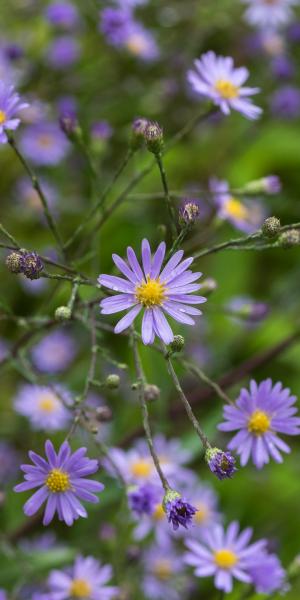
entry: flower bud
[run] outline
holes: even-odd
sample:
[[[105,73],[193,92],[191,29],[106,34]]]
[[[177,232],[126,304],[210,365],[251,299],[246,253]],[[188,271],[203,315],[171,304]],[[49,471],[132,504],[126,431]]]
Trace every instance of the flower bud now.
[[[179,211],[179,221],[182,226],[193,226],[198,219],[199,221],[200,215],[200,204],[195,200],[188,200],[187,198],[184,202]]]
[[[167,516],[168,522],[173,524],[173,530],[177,530],[180,525],[187,529],[190,524],[191,524],[193,517],[197,511],[197,509],[184,499],[182,497],[177,491],[170,489],[167,490],[163,499],[163,508]]]
[[[158,399],[160,395],[160,388],[153,384],[146,384],[144,389],[145,399],[145,400],[150,402],[154,401]]]
[[[271,175],[269,176],[248,182],[240,191],[247,194],[257,194],[261,193],[270,194],[275,194],[281,192],[281,182],[278,176]]]
[[[146,143],[146,145],[149,151],[156,155],[160,154],[163,148],[163,130],[157,122],[152,121],[148,121],[144,132],[144,136]]]
[[[130,145],[133,150],[138,150],[144,144],[145,138],[144,136],[146,127],[148,123],[147,119],[142,117],[138,117],[133,121],[132,125],[132,129]]]
[[[180,352],[181,352],[184,347],[185,343],[184,337],[181,335],[175,335],[173,340],[168,346],[171,353]]]
[[[234,457],[229,452],[225,452],[220,449],[215,447],[207,449],[205,454],[205,458],[210,469],[220,480],[227,478],[231,478],[233,474],[236,470]]]
[[[290,229],[292,230],[285,231],[281,234],[278,240],[279,243],[282,247],[287,249],[300,244],[300,233],[299,231],[295,229]]]
[[[6,258],[5,263],[8,269],[11,273],[20,273],[22,270],[22,255],[20,252],[12,251]]]
[[[62,321],[69,320],[71,317],[71,309],[67,306],[63,306],[63,305],[56,308],[54,316],[57,321]]]
[[[82,131],[80,127],[77,119],[75,115],[70,113],[65,113],[60,116],[59,121],[60,127],[63,132],[68,138],[72,141],[81,137],[82,135]]]
[[[112,420],[112,413],[111,409],[107,406],[102,406],[104,407],[98,407],[96,410],[96,419],[100,422],[108,422]]]
[[[21,272],[29,279],[34,280],[39,278],[40,274],[44,267],[41,258],[34,252],[28,253],[30,252],[26,252],[21,255],[21,259],[22,265]]]
[[[215,279],[211,278],[208,278],[204,279],[201,285],[201,294],[207,295],[213,292],[217,289],[218,285]]]
[[[119,387],[120,383],[120,379],[119,375],[115,374],[111,374],[106,377],[105,385],[110,389],[116,389]]]
[[[264,236],[271,239],[276,238],[280,230],[281,225],[280,220],[276,217],[272,216],[264,220],[262,227],[262,231]]]

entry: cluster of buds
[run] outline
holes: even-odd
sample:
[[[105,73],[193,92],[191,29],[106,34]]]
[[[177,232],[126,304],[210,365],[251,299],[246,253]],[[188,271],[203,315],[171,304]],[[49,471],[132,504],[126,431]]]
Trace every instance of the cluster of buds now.
[[[16,274],[23,273],[28,279],[33,280],[38,279],[44,267],[43,263],[41,259],[36,252],[28,252],[25,250],[21,250],[19,251],[14,251],[9,254],[6,259],[6,265],[9,271]]]
[[[163,130],[157,122],[148,120],[148,119],[141,117],[134,119],[132,126],[132,131],[130,144],[131,148],[135,151],[143,146],[144,142],[149,151],[156,155],[160,154],[163,148]]]

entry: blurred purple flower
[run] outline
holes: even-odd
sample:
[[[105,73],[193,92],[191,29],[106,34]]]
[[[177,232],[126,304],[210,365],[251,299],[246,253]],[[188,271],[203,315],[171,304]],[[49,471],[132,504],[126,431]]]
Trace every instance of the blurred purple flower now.
[[[156,506],[161,495],[160,488],[150,483],[146,483],[139,486],[135,486],[128,489],[128,503],[131,510],[135,513],[139,515],[145,514],[150,515],[154,512]]]
[[[91,134],[92,138],[96,139],[105,140],[109,139],[112,135],[113,134],[113,130],[111,126],[108,122],[108,121],[103,120],[93,123],[93,124],[91,128]]]
[[[284,86],[277,90],[273,95],[271,99],[271,109],[274,114],[279,117],[287,119],[294,119],[299,117],[300,113],[300,89],[294,86]]]
[[[240,456],[241,466],[246,466],[251,454],[255,466],[260,469],[268,462],[270,455],[278,464],[283,461],[280,451],[290,453],[290,447],[278,437],[277,432],[289,435],[300,435],[300,418],[294,416],[298,409],[294,406],[297,396],[291,396],[288,388],[283,388],[280,382],[273,385],[272,380],[268,379],[258,384],[253,379],[250,383],[250,390],[243,388],[234,406],[230,405],[224,407],[224,417],[226,421],[218,426],[218,430],[229,432],[239,430],[228,445],[229,449],[237,452]]]
[[[13,445],[1,439],[0,444],[0,484],[5,486],[17,477],[20,460],[20,456],[18,452]]]
[[[9,350],[9,344],[4,338],[0,338],[0,363],[8,356]]]
[[[102,566],[100,562],[91,556],[87,557],[78,556],[75,560],[74,564],[71,569],[64,571],[53,570],[50,574],[48,580],[48,585],[50,592],[50,598],[53,600],[69,600],[69,598],[83,598],[86,600],[111,600],[116,597],[119,591],[117,587],[106,585],[112,577],[112,567],[109,565]]]
[[[217,56],[214,52],[210,51],[194,61],[195,69],[188,71],[187,77],[194,91],[202,97],[208,98],[219,107],[222,112],[227,115],[231,113],[231,109],[236,110],[249,119],[256,119],[260,116],[262,109],[254,105],[248,97],[259,92],[259,88],[242,87],[249,75],[248,69],[244,67],[235,68],[232,57]]]
[[[272,59],[271,66],[274,76],[280,79],[288,79],[294,76],[295,70],[294,64],[290,58],[285,55],[276,56]]]
[[[73,338],[73,337],[63,330],[55,330],[44,337],[33,347],[31,352],[33,363],[41,372],[50,373],[58,373],[67,369],[74,359],[77,353],[77,347]]]
[[[34,465],[21,465],[21,469],[25,472],[24,478],[26,481],[14,487],[14,491],[23,492],[37,487],[41,488],[24,504],[24,513],[28,516],[34,515],[47,500],[43,524],[48,525],[53,519],[55,512],[57,512],[59,520],[63,521],[70,527],[78,517],[87,517],[87,513],[80,500],[95,503],[99,501],[93,492],[101,492],[104,488],[103,484],[97,481],[84,478],[98,471],[98,461],[86,458],[86,448],[82,447],[73,453],[68,443],[64,442],[61,446],[57,455],[50,440],[45,443],[46,460],[31,450],[28,454]]]
[[[26,177],[22,177],[17,182],[14,193],[18,207],[17,211],[20,211],[20,205],[22,205],[22,217],[26,213],[26,209],[29,209],[31,218],[34,213],[40,217],[42,222],[45,222],[44,212],[42,204],[38,194],[34,188],[31,181]],[[48,206],[52,210],[56,207],[58,200],[58,193],[54,186],[42,177],[39,180],[41,187],[47,199]],[[23,212],[24,207],[25,211]]]
[[[19,389],[14,401],[14,408],[20,414],[28,418],[34,430],[56,431],[64,429],[70,422],[71,418],[71,414],[65,405],[70,406],[72,403],[72,398],[69,392],[60,386],[51,387],[26,384]]]
[[[158,543],[151,546],[145,552],[143,557],[144,573],[142,584],[143,591],[146,597],[152,600],[182,600],[185,582],[183,578],[185,567],[181,555],[177,552],[168,537]]]
[[[251,233],[257,230],[263,223],[265,216],[265,212],[261,204],[253,199],[249,201],[245,200],[242,201],[231,193],[228,182],[224,180],[220,180],[216,178],[211,178],[210,183],[210,190],[217,208],[217,214],[220,219],[228,221],[236,228],[246,233]]]
[[[45,11],[45,16],[48,21],[53,25],[60,28],[67,29],[72,29],[78,24],[79,20],[79,15],[76,6],[72,3],[65,0],[63,1],[59,1],[53,2],[49,5],[47,7]]]
[[[62,36],[55,39],[47,49],[47,59],[49,64],[54,68],[58,70],[64,70],[70,67],[79,59],[80,55],[80,46],[78,42],[74,37],[68,36]]]
[[[19,95],[14,91],[14,87],[0,80],[0,144],[3,144],[7,142],[7,137],[6,130],[16,130],[19,125],[21,120],[19,114],[22,109],[27,108],[28,104],[21,101]]]
[[[286,576],[286,572],[283,568],[279,559],[275,554],[271,554],[263,553],[259,561],[255,560],[254,561],[253,567],[249,566],[249,573],[253,584],[257,593],[272,594],[277,591],[284,591],[284,588]]]
[[[245,18],[249,24],[262,29],[276,29],[285,25],[291,20],[293,16],[292,7],[298,4],[298,0],[242,0],[248,7],[245,13]]]
[[[268,304],[264,302],[256,301],[250,298],[242,297],[233,298],[226,306],[226,312],[227,312],[234,317],[236,321],[243,322],[252,327],[262,321],[268,316],[270,308]]]
[[[57,104],[57,105],[59,116],[66,115],[66,114],[72,116],[72,117],[76,117],[77,113],[77,103],[76,99],[72,96],[63,96],[58,99]]]
[[[133,14],[127,6],[120,8],[105,8],[101,13],[101,18],[99,28],[110,44],[116,47],[121,48],[125,47],[132,54],[144,60],[154,60],[158,58],[159,54],[159,50],[156,42],[151,32],[145,29],[141,23],[135,21]]]
[[[24,155],[36,165],[46,165],[53,166],[58,164],[64,159],[70,148],[69,142],[56,123],[50,122],[41,122],[27,127],[20,137],[20,148]]]

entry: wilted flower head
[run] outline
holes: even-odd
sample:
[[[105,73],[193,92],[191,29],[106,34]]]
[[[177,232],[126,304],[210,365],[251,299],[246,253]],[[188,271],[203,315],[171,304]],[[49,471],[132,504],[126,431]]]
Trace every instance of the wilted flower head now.
[[[221,480],[227,478],[231,478],[235,471],[237,470],[235,466],[235,460],[230,452],[224,452],[218,448],[211,448],[206,451],[205,457],[211,471]]]
[[[20,148],[24,155],[36,165],[55,165],[61,162],[66,155],[70,147],[68,141],[58,125],[58,124],[50,122],[44,122],[28,126],[20,138]]]
[[[102,483],[84,478],[98,471],[98,461],[86,458],[86,448],[82,447],[72,453],[68,443],[64,442],[56,454],[52,442],[47,440],[45,444],[46,460],[31,450],[28,454],[34,465],[21,465],[24,475],[25,482],[17,485],[13,491],[21,492],[40,487],[24,505],[24,513],[28,516],[34,515],[39,509],[43,503],[47,501],[44,515],[43,524],[48,525],[52,520],[57,511],[59,520],[63,521],[70,527],[78,517],[87,517],[87,512],[79,500],[84,500],[88,502],[97,503],[98,499],[93,492],[101,492],[104,488]]]
[[[237,522],[232,522],[226,530],[220,525],[216,525],[203,534],[203,544],[193,540],[187,540],[186,545],[189,551],[184,555],[185,562],[195,568],[195,575],[201,577],[214,576],[214,583],[216,588],[222,590],[227,593],[231,592],[234,578],[246,583],[251,583],[251,577],[249,571],[250,566],[260,563],[261,556],[265,549],[266,542],[262,540],[252,544],[248,545],[250,539],[252,535],[252,529],[249,528],[239,533],[239,526]]]
[[[39,255],[35,252],[21,252],[21,271],[28,279],[32,280],[39,279],[40,275],[44,268],[43,263]]]
[[[46,19],[53,25],[60,28],[66,29],[70,29],[77,25],[79,18],[78,12],[76,6],[72,3],[64,0],[62,1],[55,1],[49,4],[46,9],[45,12]]]
[[[32,359],[34,364],[40,371],[48,373],[58,373],[65,370],[70,365],[77,353],[77,349],[73,337],[65,331],[61,330],[56,330],[43,337],[32,349]]]
[[[71,405],[72,401],[70,394],[65,389],[60,386],[49,387],[36,385],[26,384],[20,388],[14,402],[14,406],[16,411],[29,419],[32,425],[33,429],[40,430],[52,431],[64,429],[70,421],[71,414],[65,405]]]
[[[230,405],[224,407],[225,422],[219,425],[219,429],[226,432],[239,430],[228,445],[229,449],[237,452],[240,456],[240,461],[242,466],[246,465],[251,455],[255,466],[259,469],[269,462],[270,455],[278,464],[283,461],[280,451],[289,453],[290,449],[284,441],[278,437],[277,432],[289,435],[300,435],[300,418],[294,416],[298,409],[294,405],[297,397],[290,395],[290,389],[283,389],[281,382],[273,385],[272,380],[268,379],[258,384],[253,379],[250,383],[250,390],[243,388],[234,406]]]
[[[217,214],[220,219],[230,222],[233,226],[246,233],[251,233],[257,230],[261,225],[265,217],[264,211],[260,203],[254,200],[248,202],[244,200],[242,201],[235,195],[231,193],[228,182],[224,180],[219,180],[213,177],[210,181],[210,187],[217,210]]]
[[[292,19],[293,15],[292,7],[298,4],[299,0],[242,0],[248,7],[245,13],[245,18],[250,24],[262,29],[277,29],[287,24]]]
[[[186,199],[180,208],[179,213],[179,218],[182,223],[186,225],[193,225],[196,221],[200,219],[201,213],[200,203],[196,200],[190,199]]]
[[[159,496],[159,489],[157,486],[150,483],[146,483],[139,486],[135,486],[128,489],[128,502],[130,507],[132,511],[139,515],[146,514],[152,514],[158,502]]]
[[[0,144],[3,144],[7,142],[7,137],[6,130],[16,130],[20,123],[19,111],[28,107],[28,103],[21,102],[19,95],[14,91],[14,87],[6,83],[0,79]]]
[[[166,513],[168,520],[168,522],[172,524],[174,530],[177,530],[179,526],[181,526],[187,529],[191,523],[194,516],[197,511],[197,509],[193,506],[178,493],[174,490],[169,489],[165,494],[163,501],[163,507]]]
[[[164,311],[178,322],[193,325],[195,321],[188,315],[200,315],[202,311],[187,305],[204,303],[206,299],[201,296],[190,295],[190,293],[199,290],[201,286],[192,282],[200,277],[201,273],[194,273],[187,269],[193,261],[193,257],[180,262],[183,256],[182,250],[176,252],[169,260],[162,270],[162,265],[167,247],[163,241],[159,246],[152,257],[149,243],[145,238],[142,243],[142,269],[132,248],[127,248],[127,255],[128,263],[116,254],[113,255],[113,260],[126,279],[109,275],[100,275],[98,281],[102,285],[120,293],[115,296],[102,300],[100,305],[102,314],[110,314],[130,309],[127,315],[120,320],[115,328],[115,333],[120,333],[129,327],[140,312],[144,309],[142,328],[142,336],[144,344],[152,344],[157,334],[167,345],[173,340],[174,335],[164,315]]]
[[[69,598],[83,598],[86,600],[110,600],[116,597],[119,588],[107,585],[112,576],[112,567],[109,565],[102,566],[100,562],[91,556],[87,557],[78,556],[75,561],[71,569],[64,571],[53,570],[48,579],[48,585],[51,599],[59,598],[59,600],[69,600]]]
[[[231,109],[236,110],[245,116],[250,119],[257,119],[260,115],[262,111],[259,107],[255,106],[248,97],[259,92],[259,88],[242,87],[249,75],[248,69],[244,67],[235,68],[231,57],[217,56],[214,52],[210,51],[203,55],[194,62],[195,69],[188,72],[188,80],[196,94],[211,99],[213,103],[217,105],[224,114],[228,115],[231,111]]]

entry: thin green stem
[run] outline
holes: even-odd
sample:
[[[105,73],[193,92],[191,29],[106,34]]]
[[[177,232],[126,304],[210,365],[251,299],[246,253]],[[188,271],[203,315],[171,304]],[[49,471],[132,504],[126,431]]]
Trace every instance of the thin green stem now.
[[[79,287],[79,284],[77,280],[74,280],[73,284],[72,289],[71,295],[68,303],[68,307],[70,310],[72,314],[73,310],[75,302]]]
[[[44,271],[39,275],[42,277],[55,280],[62,281],[69,281],[73,283],[77,283],[78,285],[82,285],[91,286],[96,288],[98,287],[96,283],[91,280],[78,278],[77,276],[73,277],[68,275],[63,275],[55,273],[56,274],[49,273],[45,271]]]
[[[14,237],[7,231],[1,223],[0,224],[0,230],[9,240],[13,245],[13,247],[11,248],[9,249],[19,249],[20,247],[18,243]]]
[[[248,236],[229,240],[226,241],[211,247],[212,248],[206,248],[198,252],[194,256],[194,260],[207,255],[211,254],[216,253],[225,249],[231,249],[245,245],[254,240],[260,240],[262,237],[262,233],[263,232],[259,231],[255,233]]]
[[[181,360],[181,364],[188,370],[195,375],[203,382],[210,386],[214,390],[221,400],[225,402],[230,404],[234,404],[233,402],[215,381],[214,381],[205,374],[202,369],[186,360]]]
[[[177,222],[174,208],[170,197],[168,184],[166,172],[164,166],[163,158],[161,152],[155,155],[157,164],[159,169],[163,187],[164,191],[164,195],[170,220],[170,227],[172,235],[173,240],[175,240],[177,235]]]

